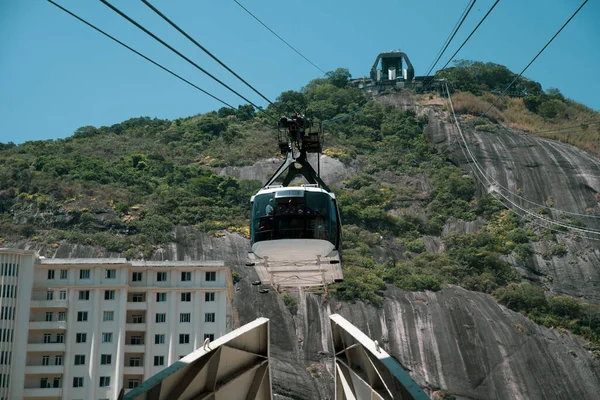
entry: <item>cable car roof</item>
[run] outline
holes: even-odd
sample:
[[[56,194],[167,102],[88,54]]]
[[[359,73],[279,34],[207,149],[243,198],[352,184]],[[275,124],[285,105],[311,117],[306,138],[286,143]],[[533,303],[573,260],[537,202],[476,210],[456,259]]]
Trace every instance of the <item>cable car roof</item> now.
[[[319,187],[311,185],[295,186],[288,186],[286,187],[277,185],[279,186],[268,186],[259,190],[251,199],[251,202],[254,201],[254,197],[258,195],[266,194],[271,193],[275,193],[287,191],[288,192],[312,192],[325,193],[329,195],[332,199],[336,198],[334,193],[329,192]],[[289,198],[290,197],[298,197],[298,195],[290,194]]]

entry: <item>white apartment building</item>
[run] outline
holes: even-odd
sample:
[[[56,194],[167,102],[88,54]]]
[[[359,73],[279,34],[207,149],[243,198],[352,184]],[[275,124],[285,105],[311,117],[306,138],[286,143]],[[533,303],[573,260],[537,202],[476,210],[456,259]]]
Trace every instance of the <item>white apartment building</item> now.
[[[121,388],[130,389],[202,345],[206,338],[213,340],[232,330],[234,326],[231,308],[233,288],[229,269],[220,261],[130,261],[121,258],[97,259],[37,259],[32,251],[0,249],[1,308],[0,313],[0,399],[60,399],[73,400],[116,399]]]

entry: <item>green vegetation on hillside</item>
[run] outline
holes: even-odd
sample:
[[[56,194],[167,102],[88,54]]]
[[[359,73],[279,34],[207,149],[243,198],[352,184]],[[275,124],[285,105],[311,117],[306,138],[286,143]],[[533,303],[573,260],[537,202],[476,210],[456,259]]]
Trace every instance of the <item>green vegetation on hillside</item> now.
[[[499,121],[513,128],[533,132],[539,132],[540,136],[571,144],[600,155],[600,113],[572,100],[565,98],[558,89],[552,88],[544,91],[539,83],[520,76],[507,92],[507,96],[500,100],[487,114],[488,119],[494,122]],[[438,77],[447,79],[451,90],[456,91],[453,98],[457,112],[477,116],[481,115],[497,97],[517,76],[504,66],[496,64],[460,60],[454,66],[438,73]],[[484,120],[480,125],[489,127]]]
[[[508,300],[520,277],[503,257],[509,254],[524,261],[531,255],[530,242],[539,240],[537,233],[523,227],[518,218],[490,196],[479,192],[474,181],[430,146],[422,132],[428,118],[385,105],[348,85],[349,71],[340,68],[324,77],[311,81],[300,91],[286,91],[280,95],[275,106],[257,114],[247,105],[235,110],[225,109],[171,121],[138,117],[110,127],[83,127],[66,139],[0,145],[0,242],[15,243],[22,239],[46,245],[49,253],[62,242],[96,245],[129,258],[149,258],[158,247],[172,241],[172,227],[185,224],[213,234],[226,230],[248,235],[249,198],[262,184],[258,181],[242,181],[218,174],[221,167],[251,165],[257,160],[278,155],[275,133],[269,121],[283,110],[301,110],[322,119],[336,119],[326,127],[326,154],[356,168],[359,172],[341,184],[330,182],[338,198],[343,220],[344,282],[337,285],[335,293],[340,299],[381,304],[388,283],[409,290],[438,290],[448,283],[495,295],[508,306],[535,315],[565,318],[552,299],[531,308]],[[455,88],[467,91],[461,111],[474,113],[468,101],[480,100],[515,75],[502,68],[474,63],[447,72]],[[598,343],[597,325],[568,323],[560,319],[560,323]],[[471,223],[483,227],[472,234],[442,234],[447,225]],[[511,99],[498,109],[497,120],[504,120],[517,100]],[[535,112],[545,113],[543,103],[556,99],[557,93],[548,93],[550,100],[537,92],[541,102]],[[537,85],[524,79],[518,86],[529,93],[539,89]],[[290,312],[296,313],[295,299],[283,298]],[[582,313],[567,317],[583,320]]]

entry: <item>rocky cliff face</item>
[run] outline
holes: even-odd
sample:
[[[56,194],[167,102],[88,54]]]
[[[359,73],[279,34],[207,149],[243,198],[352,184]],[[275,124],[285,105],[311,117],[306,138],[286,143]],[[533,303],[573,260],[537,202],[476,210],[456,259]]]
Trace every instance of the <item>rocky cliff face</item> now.
[[[594,399],[600,392],[600,365],[585,348],[585,343],[579,337],[538,326],[523,316],[499,306],[490,296],[450,286],[439,292],[408,292],[389,286],[382,309],[361,303],[349,304],[303,292],[291,293],[298,299],[298,313],[292,316],[277,293],[260,294],[250,283],[258,278],[253,268],[243,266],[250,242],[237,234],[212,237],[191,227],[176,227],[172,244],[155,252],[154,260],[223,260],[243,277],[236,289],[235,305],[242,325],[262,315],[271,319],[271,351],[273,362],[273,382],[277,399],[333,399],[333,357],[328,316],[332,313],[339,313],[381,344],[408,370],[413,378],[431,393],[439,389],[447,389],[461,399]],[[579,213],[598,210],[596,195],[600,190],[600,170],[598,161],[581,151],[568,146],[507,131],[488,133],[467,131],[469,141],[478,160],[495,181],[530,200],[543,205],[550,201],[553,207]],[[546,256],[553,242],[533,243],[534,255],[527,260],[508,259],[525,277],[542,282],[555,292],[581,297],[588,301],[600,302],[600,252],[596,242],[577,238],[567,234],[558,234],[557,240],[567,245],[569,253],[563,257]],[[471,168],[458,146],[456,127],[447,122],[439,107],[417,107],[411,97],[404,95],[384,97],[380,100],[407,109],[429,113],[430,119],[427,135],[437,148],[467,171]],[[63,244],[55,249],[44,245],[21,242],[7,245],[23,248],[34,248],[50,257],[117,257],[94,247]],[[279,160],[265,160],[251,167],[225,168],[219,173],[262,181],[277,168]],[[339,182],[354,171],[333,159],[323,158],[322,173],[327,182]],[[471,222],[453,220],[446,225],[443,235],[453,231],[474,232],[486,223],[479,219]],[[439,237],[425,237],[427,249],[438,250],[442,246]],[[320,370],[320,377],[312,377],[307,368],[314,365]],[[383,259],[394,249],[378,248],[379,258]],[[589,228],[600,228],[592,218],[587,220]]]
[[[600,229],[600,206],[598,202],[600,189],[600,161],[584,151],[566,144],[526,135],[521,132],[503,129],[493,132],[484,132],[463,128],[469,147],[488,179],[483,179],[486,191],[494,187],[516,205],[538,215],[543,208],[548,216],[562,223],[579,223],[583,229]],[[564,243],[568,249],[568,255],[547,257],[554,243],[542,242],[533,243],[534,255],[524,262],[511,260],[518,270],[530,279],[543,282],[548,288],[556,293],[579,297],[591,302],[600,302],[600,235],[591,233],[567,234],[559,232],[556,236],[557,243]],[[421,110],[429,114],[430,122],[425,131],[430,141],[453,162],[473,174],[473,162],[467,158],[462,150],[463,146],[456,126],[448,121],[448,114],[434,109]],[[527,216],[535,223],[537,219]],[[518,213],[525,214],[517,209]]]
[[[500,306],[489,296],[452,286],[439,292],[408,292],[389,286],[383,308],[379,309],[362,303],[352,304],[325,299],[320,295],[298,292],[292,294],[298,301],[298,315],[292,315],[277,293],[260,294],[250,283],[258,277],[252,268],[243,265],[250,242],[236,234],[226,234],[221,237],[211,237],[190,227],[177,227],[173,244],[154,254],[157,260],[223,260],[243,277],[237,285],[235,303],[241,325],[262,316],[271,320],[271,351],[273,362],[273,383],[278,399],[333,399],[333,378],[332,347],[328,316],[333,313],[341,314],[372,338],[378,340],[410,373],[413,378],[431,393],[441,388],[449,390],[460,399],[544,399],[595,398],[600,387],[600,365],[584,347],[584,342],[577,337],[538,326],[523,316]],[[83,257],[112,256],[90,246],[75,246],[63,244],[55,252],[55,257]],[[306,369],[314,364],[319,368],[320,377],[313,377]],[[30,247],[25,243],[19,243],[20,247]]]

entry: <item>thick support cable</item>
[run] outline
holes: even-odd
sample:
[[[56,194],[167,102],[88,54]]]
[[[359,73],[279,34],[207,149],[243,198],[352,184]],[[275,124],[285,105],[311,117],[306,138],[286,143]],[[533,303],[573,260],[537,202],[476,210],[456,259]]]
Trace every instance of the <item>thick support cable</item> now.
[[[487,109],[474,121],[474,125],[485,116],[489,111],[504,95],[509,89],[523,74],[543,52],[562,31],[586,4],[589,0],[585,0],[579,7],[571,16],[544,46],[536,55],[527,65],[513,80],[503,91]]]
[[[463,16],[455,30],[439,55],[425,75],[426,76],[430,75],[429,74],[435,67],[454,38],[460,28],[466,19],[471,10],[476,2],[476,0],[472,0],[472,2],[467,11]]]
[[[464,46],[468,41],[474,34],[486,19],[496,6],[499,2],[501,0],[496,0],[496,1],[480,21],[477,26],[473,29],[469,36],[465,39],[461,45],[449,59],[446,63],[441,69],[442,70],[446,68],[449,63],[453,60],[458,53]]]
[[[129,50],[153,64],[172,75],[191,86],[223,104],[230,108],[234,109],[236,108],[229,104],[194,84],[177,74],[162,65],[158,63],[141,53],[119,40],[97,27],[63,7],[51,0],[47,0],[47,1],[78,20]]]
[[[263,109],[259,106],[255,104],[220,80],[184,55],[138,23],[117,8],[111,4],[106,0],[99,0],[104,4],[110,8],[118,14],[125,19],[170,50],[202,72],[245,101],[250,104],[257,109],[262,111]]]
[[[186,32],[182,29],[176,24],[167,17],[160,11],[146,0],[142,0],[142,2],[169,24],[178,31],[219,64],[247,86],[271,105],[275,106],[275,104],[230,68],[203,46],[199,43]]]
[[[496,181],[492,178],[488,177],[487,175],[472,153],[465,138],[455,113],[449,90],[446,83],[445,86],[451,108],[452,115],[461,138],[466,152],[465,156],[478,180],[486,186],[490,186],[493,192],[499,195],[514,207],[527,214],[544,222],[579,232],[600,235],[600,231],[599,231],[577,227],[540,216],[527,209],[524,208],[514,202],[500,191],[494,188],[498,186]],[[479,174],[484,178],[487,183],[483,182],[479,176]],[[477,171],[473,168],[476,167]]]

